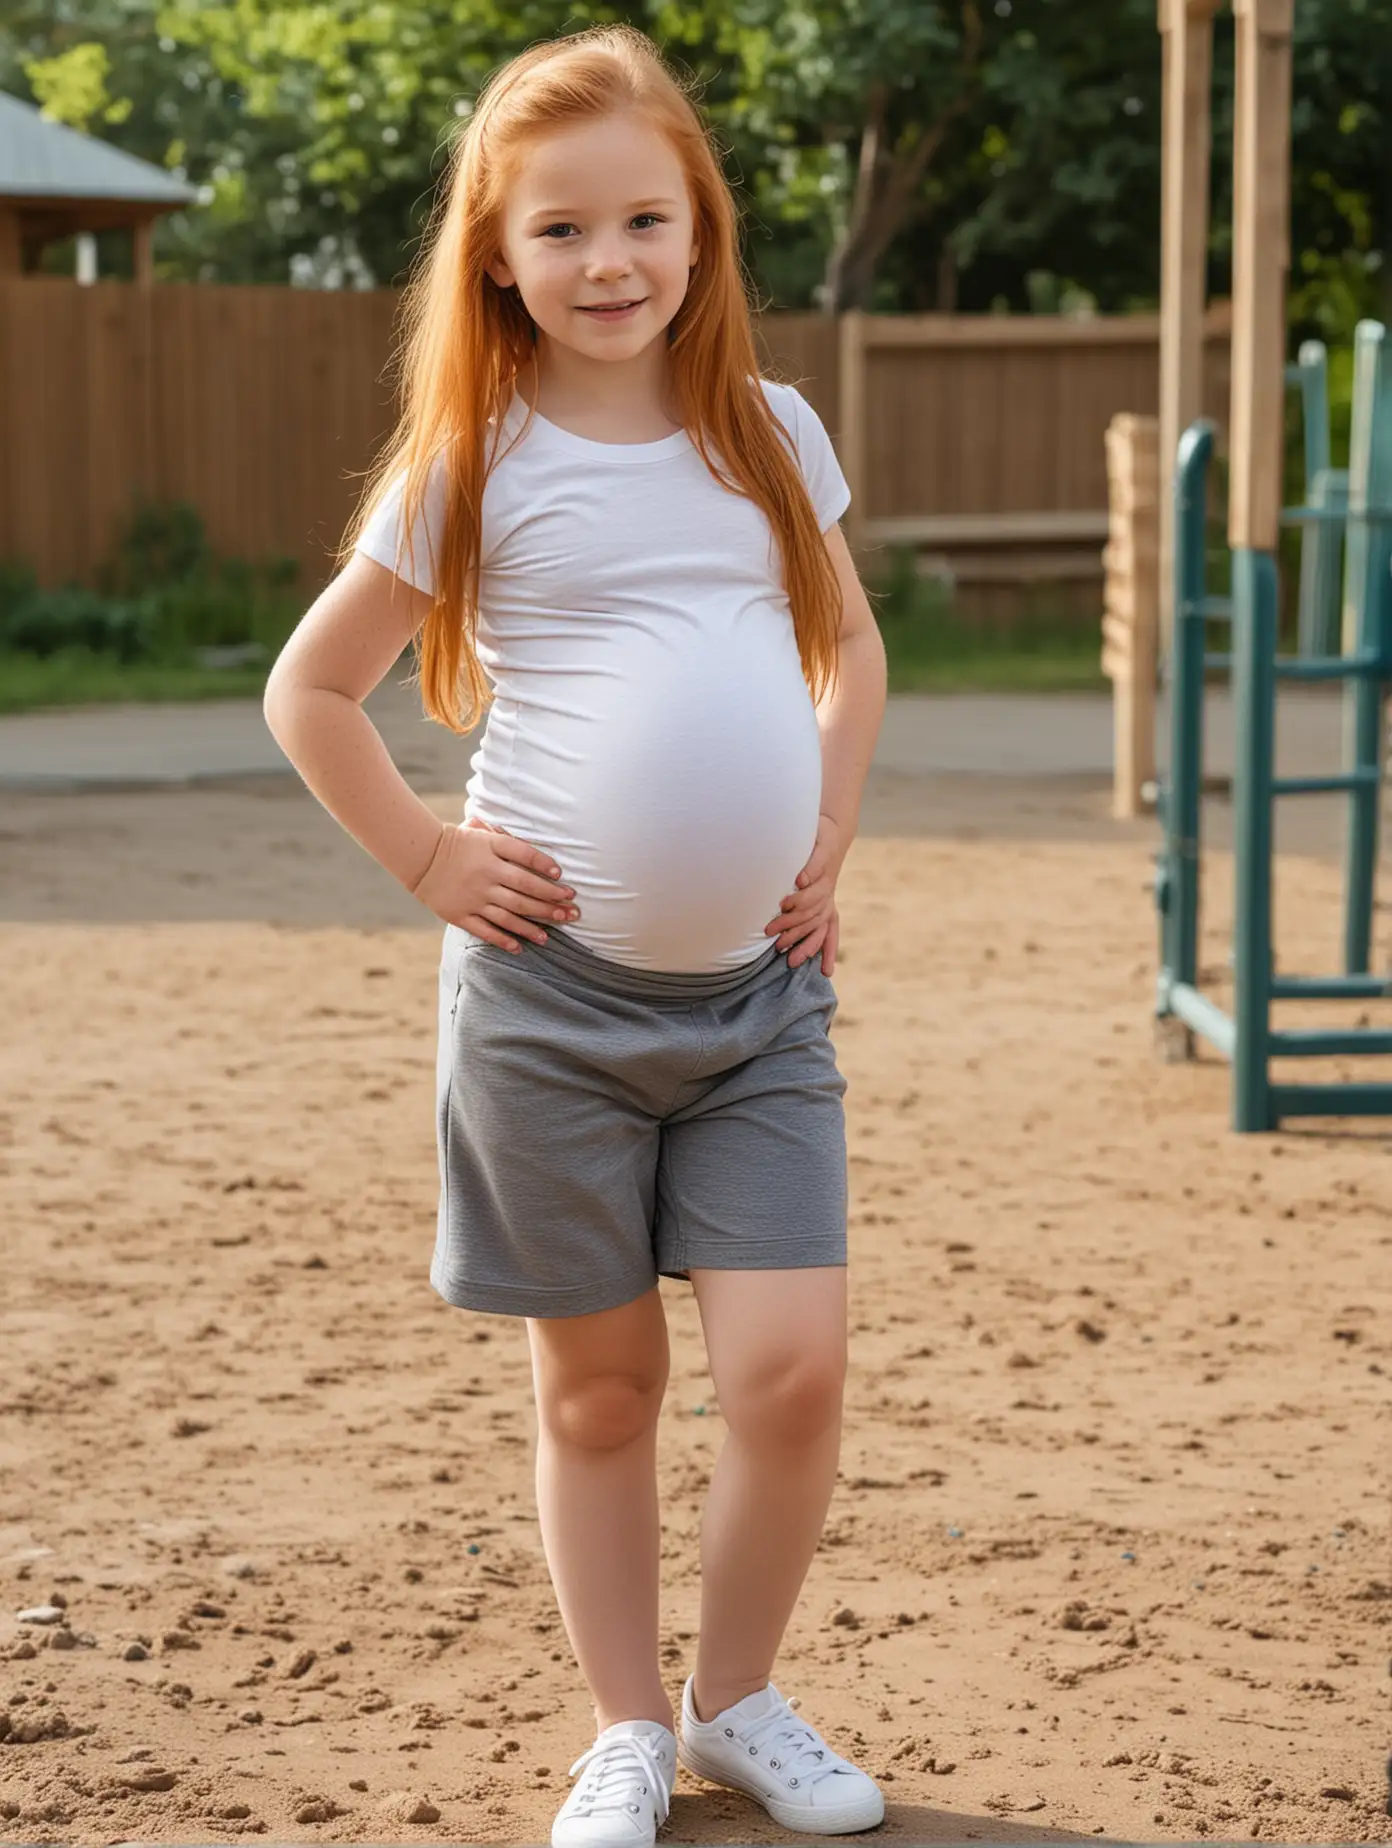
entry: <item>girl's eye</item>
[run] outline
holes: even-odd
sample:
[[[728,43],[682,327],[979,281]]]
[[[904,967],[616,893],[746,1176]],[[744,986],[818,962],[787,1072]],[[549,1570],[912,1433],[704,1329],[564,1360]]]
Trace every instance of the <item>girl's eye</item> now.
[[[568,223],[559,223],[545,227],[541,234],[542,238],[551,238],[553,232],[573,230],[574,226]],[[653,213],[637,214],[631,222],[637,224],[642,220],[651,220],[655,225],[664,222],[661,215]],[[552,241],[562,241],[557,238]]]

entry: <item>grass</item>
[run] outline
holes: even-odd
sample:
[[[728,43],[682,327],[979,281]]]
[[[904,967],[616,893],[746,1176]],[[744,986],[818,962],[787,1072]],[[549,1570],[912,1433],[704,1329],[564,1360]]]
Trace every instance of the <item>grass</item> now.
[[[0,714],[62,706],[137,702],[198,700],[231,697],[260,697],[267,677],[266,665],[217,669],[173,662],[124,662],[83,650],[71,650],[45,657],[22,654],[0,654]]]
[[[1109,685],[1100,668],[1100,621],[1089,622],[1073,607],[1036,588],[1010,629],[987,629],[965,622],[955,608],[949,586],[916,574],[911,554],[901,552],[884,574],[866,585],[886,649],[890,693],[936,692],[940,693],[1105,691]]]
[[[890,693],[1017,693],[1106,692],[1110,686],[1099,665],[1100,639],[1063,635],[989,643],[969,631],[961,637],[885,635]]]

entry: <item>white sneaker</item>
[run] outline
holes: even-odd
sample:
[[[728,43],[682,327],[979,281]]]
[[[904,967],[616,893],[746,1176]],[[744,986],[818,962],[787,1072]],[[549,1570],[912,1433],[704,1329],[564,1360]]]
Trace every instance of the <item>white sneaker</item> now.
[[[867,1774],[833,1751],[811,1726],[794,1716],[797,1699],[785,1700],[771,1682],[705,1723],[697,1719],[693,1699],[694,1673],[684,1686],[678,1758],[690,1770],[708,1781],[752,1795],[785,1829],[810,1834],[840,1834],[874,1827],[884,1820],[885,1808],[881,1790]]]
[[[664,1724],[647,1720],[626,1720],[608,1727],[569,1769],[572,1777],[583,1768],[583,1774],[556,1816],[551,1833],[552,1848],[649,1848],[668,1814],[677,1771],[675,1735]]]

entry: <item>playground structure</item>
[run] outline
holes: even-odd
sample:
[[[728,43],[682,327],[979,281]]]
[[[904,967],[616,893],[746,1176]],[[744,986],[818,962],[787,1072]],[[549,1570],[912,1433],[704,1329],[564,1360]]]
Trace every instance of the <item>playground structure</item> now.
[[[1231,554],[1231,597],[1207,595],[1207,472],[1215,435],[1211,423],[1181,416],[1194,402],[1192,327],[1201,313],[1206,211],[1200,241],[1182,205],[1207,196],[1207,94],[1214,0],[1166,0],[1166,280],[1162,339],[1160,628],[1171,698],[1171,762],[1157,799],[1164,833],[1155,888],[1162,932],[1157,1011],[1162,1046],[1170,1057],[1189,1057],[1198,1033],[1233,1064],[1232,1127],[1242,1133],[1273,1130],[1288,1116],[1392,1114],[1392,1083],[1276,1084],[1271,1059],[1392,1053],[1392,1028],[1275,1029],[1270,1021],[1273,1001],[1367,999],[1392,995],[1392,981],[1369,969],[1382,778],[1385,687],[1392,674],[1392,377],[1384,328],[1368,321],[1357,329],[1350,462],[1346,475],[1330,469],[1324,352],[1309,342],[1292,370],[1283,361],[1288,250],[1291,0],[1235,0],[1237,79],[1234,143],[1234,258],[1228,538]],[[1344,970],[1331,976],[1276,975],[1272,939],[1272,809],[1276,798],[1335,793],[1349,799],[1344,886]],[[1235,715],[1233,1010],[1231,1017],[1198,989],[1203,692],[1208,673],[1231,669]],[[1346,768],[1336,775],[1275,778],[1275,695],[1278,681],[1345,681]],[[1278,539],[1282,526],[1303,528],[1298,655],[1278,659]],[[1305,416],[1306,502],[1282,509],[1284,395],[1288,378],[1300,384]],[[1231,622],[1231,653],[1206,652],[1207,624]],[[1180,131],[1194,137],[1181,158],[1171,141]]]

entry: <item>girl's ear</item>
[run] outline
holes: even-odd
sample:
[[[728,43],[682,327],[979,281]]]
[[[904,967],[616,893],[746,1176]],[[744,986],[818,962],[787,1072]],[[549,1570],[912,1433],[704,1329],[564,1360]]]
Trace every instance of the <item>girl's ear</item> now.
[[[513,286],[516,277],[501,256],[497,256],[485,265],[485,271],[501,290]]]

